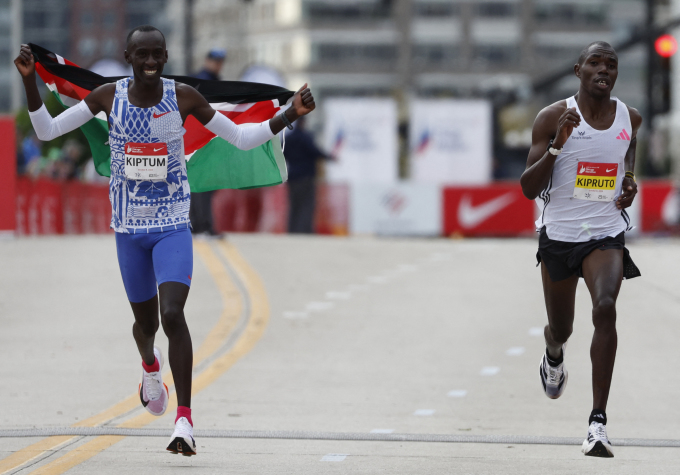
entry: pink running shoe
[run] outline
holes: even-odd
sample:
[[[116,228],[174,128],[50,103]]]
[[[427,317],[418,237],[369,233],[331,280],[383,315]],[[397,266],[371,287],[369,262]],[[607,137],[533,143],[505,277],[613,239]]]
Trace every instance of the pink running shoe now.
[[[148,412],[156,416],[160,416],[164,414],[168,405],[169,393],[167,386],[163,383],[161,373],[163,366],[163,357],[161,351],[158,347],[154,346],[154,354],[159,363],[160,371],[148,373],[143,369],[141,379],[139,386],[139,393],[141,402]]]

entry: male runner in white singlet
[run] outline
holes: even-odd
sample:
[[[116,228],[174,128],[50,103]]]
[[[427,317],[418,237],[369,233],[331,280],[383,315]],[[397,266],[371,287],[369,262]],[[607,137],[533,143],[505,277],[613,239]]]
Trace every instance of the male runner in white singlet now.
[[[535,224],[540,232],[537,259],[541,266],[544,293],[549,324],[545,327],[546,350],[540,362],[539,372],[545,395],[554,399],[560,397],[567,385],[568,374],[564,362],[566,343],[573,330],[575,293],[579,277],[583,277],[590,293],[593,305],[592,318],[595,329],[590,351],[592,368],[593,404],[587,437],[583,444],[583,454],[601,457],[614,457],[606,432],[606,410],[617,345],[616,318],[616,301],[623,278],[632,278],[640,275],[625,246],[624,234],[629,228],[630,221],[625,209],[631,205],[637,192],[634,174],[636,135],[642,121],[640,114],[611,95],[618,73],[618,57],[613,48],[605,42],[595,42],[584,49],[574,70],[581,83],[577,95],[544,108],[538,115],[533,126],[532,145],[521,184],[525,197],[536,200],[542,214]]]
[[[154,27],[146,25],[133,29],[128,36],[125,60],[132,66],[133,76],[96,88],[83,101],[53,119],[46,110],[36,85],[34,58],[28,45],[22,45],[20,53],[14,62],[23,78],[31,120],[39,139],[49,140],[78,128],[103,111],[108,118],[111,159],[110,197],[112,207],[111,227],[115,230],[118,259],[125,289],[135,318],[133,332],[142,360],[142,372],[139,392],[141,403],[151,414],[162,416],[167,407],[169,394],[161,376],[163,358],[159,348],[154,347],[154,338],[159,326],[159,305],[162,326],[169,340],[169,360],[176,387],[178,406],[174,432],[166,450],[185,455],[196,455],[191,414],[191,386],[193,359],[192,343],[183,310],[190,288],[193,265],[189,215],[190,193],[184,154],[183,124],[190,114],[208,129],[241,149],[252,149],[270,140],[291,122],[315,109],[315,103],[310,90],[304,85],[293,98],[292,106],[282,114],[253,127],[240,127],[213,109],[203,96],[192,87],[161,77],[168,56],[164,35]]]

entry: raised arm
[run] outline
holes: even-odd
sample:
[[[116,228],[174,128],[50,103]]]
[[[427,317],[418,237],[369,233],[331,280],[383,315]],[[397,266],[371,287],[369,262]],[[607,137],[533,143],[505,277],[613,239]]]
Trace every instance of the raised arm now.
[[[248,150],[267,142],[286,126],[283,120],[279,115],[256,126],[248,127],[242,127],[235,124],[228,118],[214,110],[203,96],[192,87],[179,83],[176,88],[179,108],[183,120],[192,115],[209,130],[242,150]],[[314,99],[306,83],[294,96],[292,105],[284,112],[291,123],[315,109]]]
[[[523,194],[530,199],[535,199],[548,185],[557,156],[547,151],[550,140],[553,140],[552,149],[561,150],[575,127],[580,124],[580,117],[574,109],[566,109],[566,101],[561,101],[542,110],[538,115],[534,123],[532,133],[532,145],[528,156],[526,169],[520,178]]]
[[[40,140],[48,141],[67,133],[81,126],[91,119],[98,113],[105,110],[103,98],[111,88],[109,85],[96,89],[83,101],[60,114],[56,118],[52,118],[44,105],[37,87],[35,73],[35,62],[29,46],[25,44],[21,46],[20,52],[14,63],[21,75],[26,93],[30,118],[37,135]]]

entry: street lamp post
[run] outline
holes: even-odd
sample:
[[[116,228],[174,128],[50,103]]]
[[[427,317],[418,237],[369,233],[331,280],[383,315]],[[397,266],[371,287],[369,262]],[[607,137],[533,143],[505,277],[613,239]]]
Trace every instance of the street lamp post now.
[[[192,74],[193,70],[193,12],[194,0],[185,0],[185,8],[184,27],[185,33],[184,37],[185,67],[185,73],[188,75]]]

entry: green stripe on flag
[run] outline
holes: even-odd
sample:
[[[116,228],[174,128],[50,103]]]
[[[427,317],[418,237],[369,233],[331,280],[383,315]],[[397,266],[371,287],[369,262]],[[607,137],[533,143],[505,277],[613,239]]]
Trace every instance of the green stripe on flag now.
[[[276,137],[263,145],[247,151],[241,150],[217,136],[203,147],[195,152],[186,165],[191,192],[201,192],[222,189],[244,189],[278,185],[287,180],[287,170],[279,139]],[[110,177],[110,155],[108,123],[96,117],[80,127],[89,143],[96,170],[102,176]],[[52,92],[63,107],[67,109],[68,98],[63,98],[55,89]]]
[[[110,177],[110,148],[108,144],[109,137],[108,130],[108,124],[104,121],[95,117],[82,126],[80,128],[84,134],[89,143],[96,171],[102,176]],[[63,107],[67,110],[68,106],[64,102],[58,92],[53,90],[52,92]]]
[[[220,138],[216,138],[194,153],[187,163],[188,176],[191,192],[202,192],[220,189],[244,189],[277,185],[286,180],[287,174],[285,163],[278,137],[274,138],[268,142],[248,151],[241,150]]]

